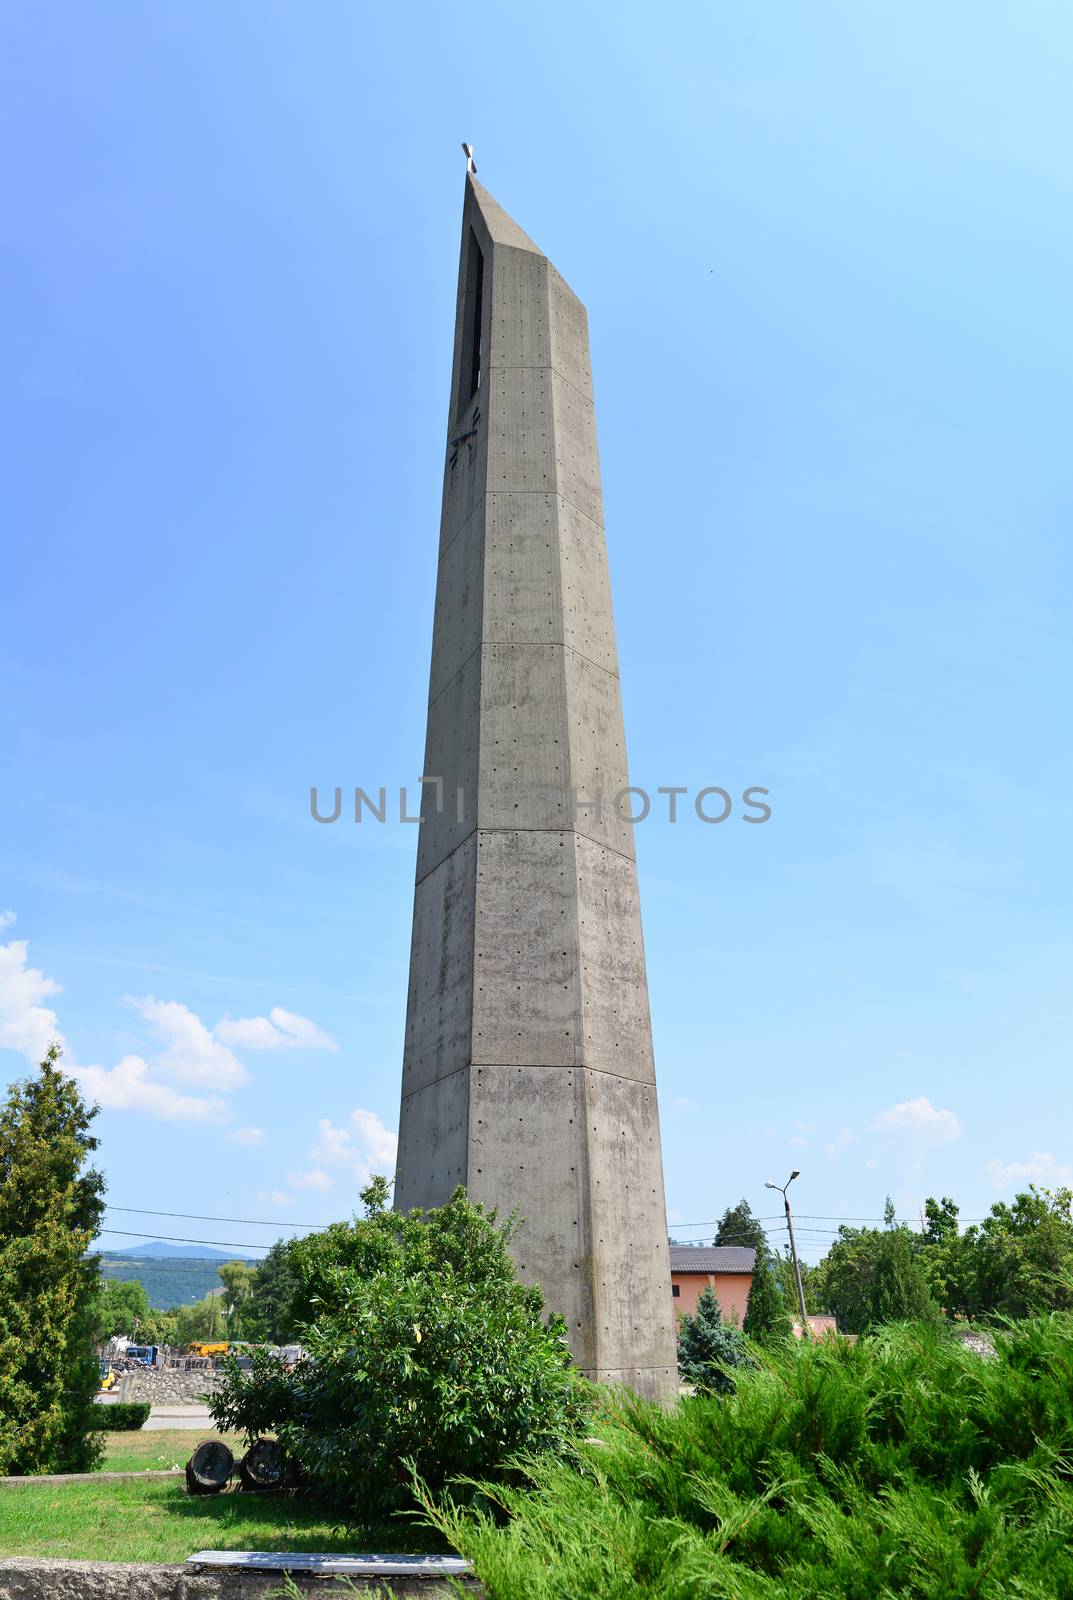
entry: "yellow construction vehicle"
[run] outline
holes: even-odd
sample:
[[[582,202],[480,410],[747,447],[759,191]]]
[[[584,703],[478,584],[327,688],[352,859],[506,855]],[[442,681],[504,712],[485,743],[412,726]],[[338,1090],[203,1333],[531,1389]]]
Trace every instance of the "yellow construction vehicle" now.
[[[228,1350],[228,1341],[192,1341],[188,1347],[188,1353],[193,1356],[208,1357],[226,1354]]]

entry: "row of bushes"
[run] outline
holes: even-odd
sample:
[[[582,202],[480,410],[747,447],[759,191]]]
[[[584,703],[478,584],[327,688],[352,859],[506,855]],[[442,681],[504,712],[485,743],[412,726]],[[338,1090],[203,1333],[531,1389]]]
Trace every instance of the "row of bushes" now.
[[[95,1406],[92,1421],[92,1427],[95,1432],[106,1431],[135,1431],[141,1429],[149,1417],[151,1407],[149,1403],[139,1402],[111,1402]]]

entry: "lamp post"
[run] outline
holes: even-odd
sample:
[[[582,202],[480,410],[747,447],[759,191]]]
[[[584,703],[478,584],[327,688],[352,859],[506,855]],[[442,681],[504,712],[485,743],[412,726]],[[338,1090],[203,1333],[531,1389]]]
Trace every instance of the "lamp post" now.
[[[765,1187],[781,1193],[783,1197],[793,1266],[802,1326],[802,1337],[808,1340],[811,1336],[805,1304],[802,1280],[792,1223],[791,1209],[787,1193],[790,1184],[800,1176],[800,1170],[794,1169],[785,1185],[781,1186],[769,1181],[765,1182]]]

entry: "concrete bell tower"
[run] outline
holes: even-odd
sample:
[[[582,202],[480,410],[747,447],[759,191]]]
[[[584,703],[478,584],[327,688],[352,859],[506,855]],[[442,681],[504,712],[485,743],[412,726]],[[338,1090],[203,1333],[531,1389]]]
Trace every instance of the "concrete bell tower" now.
[[[628,776],[608,571],[585,309],[550,262],[471,175],[466,180],[425,758],[423,798],[416,881],[395,1202],[399,1210],[441,1204],[462,1183],[474,1199],[524,1217],[514,1250],[522,1278],[541,1284],[548,1308],[565,1315],[576,1362],[590,1376],[660,1398],[678,1393],[658,1113],[632,825],[615,808]]]

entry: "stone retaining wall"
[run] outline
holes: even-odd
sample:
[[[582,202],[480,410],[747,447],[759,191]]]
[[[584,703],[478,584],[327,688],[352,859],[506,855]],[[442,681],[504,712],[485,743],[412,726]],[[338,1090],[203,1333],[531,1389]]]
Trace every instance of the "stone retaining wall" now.
[[[211,1371],[185,1371],[163,1368],[146,1368],[120,1375],[119,1400],[126,1402],[149,1402],[154,1405],[189,1404],[200,1402],[219,1385],[222,1375]]]
[[[184,1566],[67,1561],[0,1556],[0,1600],[263,1600],[283,1586],[283,1574],[233,1571],[195,1572]],[[423,1600],[446,1600],[457,1592],[440,1579],[378,1576],[365,1584],[352,1579],[358,1589],[371,1594],[419,1597]],[[329,1578],[295,1575],[295,1582],[301,1594],[316,1593],[323,1600],[345,1592]],[[473,1585],[475,1598],[481,1591]]]

